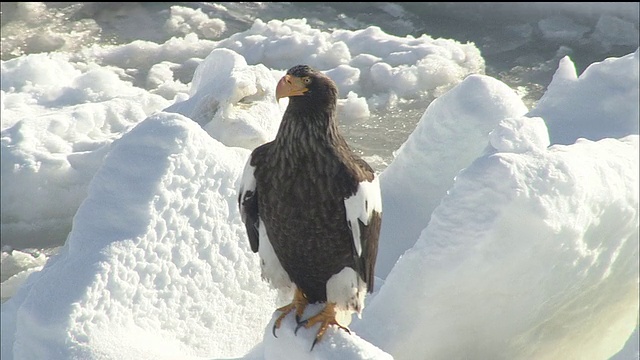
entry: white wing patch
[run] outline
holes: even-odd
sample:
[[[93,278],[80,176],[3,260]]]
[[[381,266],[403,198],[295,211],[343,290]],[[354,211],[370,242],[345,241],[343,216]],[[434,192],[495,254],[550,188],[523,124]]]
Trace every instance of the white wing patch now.
[[[347,221],[352,232],[355,248],[358,256],[362,255],[362,244],[359,224],[358,220],[362,221],[363,225],[368,225],[370,219],[374,211],[380,213],[382,212],[382,204],[378,177],[374,175],[374,179],[371,182],[367,181],[360,182],[356,194],[344,199]]]
[[[259,234],[260,238],[259,249],[259,255],[261,264],[262,278],[267,281],[276,289],[284,289],[291,288],[293,284],[288,274],[282,266],[269,240],[265,227],[262,221],[260,219],[259,226]]]
[[[251,165],[251,157],[250,155],[247,161],[243,172],[239,190],[240,196],[238,200],[240,205],[242,205],[242,203],[249,192],[252,194],[255,192],[256,186],[256,180],[254,175],[255,167]],[[241,211],[241,214],[243,222],[246,222],[246,215],[245,211]]]
[[[281,265],[269,240],[265,226],[261,219],[259,220],[258,227],[258,235],[259,241],[258,250],[263,280],[264,279],[269,282],[275,289],[285,289],[293,287],[289,276]],[[256,190],[255,167],[251,165],[251,155],[245,166],[242,176],[239,191],[239,202],[242,209],[242,204],[245,199],[254,195]],[[246,211],[241,210],[242,221],[246,223]]]

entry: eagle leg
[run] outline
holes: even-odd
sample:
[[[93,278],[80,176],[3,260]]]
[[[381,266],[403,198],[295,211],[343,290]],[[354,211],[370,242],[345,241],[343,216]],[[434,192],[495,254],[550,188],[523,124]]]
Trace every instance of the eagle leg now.
[[[346,326],[341,325],[337,322],[336,317],[335,303],[328,303],[321,312],[316,315],[301,322],[299,322],[294,332],[297,334],[298,329],[303,326],[308,329],[317,323],[322,323],[319,329],[310,350],[313,350],[314,346],[321,340],[329,326],[330,325],[335,325],[350,334],[350,330]]]
[[[282,312],[279,316],[275,321],[272,330],[273,335],[277,338],[276,334],[276,330],[281,326],[281,323],[285,316],[295,309],[296,321],[299,325],[300,319],[308,303],[308,301],[306,297],[299,288],[296,287],[293,299],[291,303],[282,307],[281,307],[276,310]]]

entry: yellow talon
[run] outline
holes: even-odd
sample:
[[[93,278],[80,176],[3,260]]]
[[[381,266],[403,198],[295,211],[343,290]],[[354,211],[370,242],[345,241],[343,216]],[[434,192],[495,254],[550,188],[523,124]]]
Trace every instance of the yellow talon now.
[[[339,328],[344,330],[348,333],[351,334],[350,330],[346,327],[342,325],[337,322],[336,317],[335,303],[328,303],[321,312],[314,316],[304,321],[300,322],[296,328],[296,334],[298,329],[303,326],[308,329],[317,323],[322,323],[317,333],[314,341],[311,347],[312,351],[315,345],[315,344],[319,342],[323,337],[330,324],[331,325],[335,325]]]
[[[274,337],[277,337],[275,332],[281,325],[282,320],[293,310],[296,309],[296,321],[300,324],[300,319],[308,303],[307,299],[303,293],[297,288],[295,290],[293,299],[291,303],[279,308],[275,311],[283,312],[279,316],[274,323],[272,330]]]

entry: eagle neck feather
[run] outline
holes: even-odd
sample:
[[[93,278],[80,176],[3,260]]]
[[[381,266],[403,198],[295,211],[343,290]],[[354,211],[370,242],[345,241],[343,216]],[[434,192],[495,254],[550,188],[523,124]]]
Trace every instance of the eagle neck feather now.
[[[291,161],[303,160],[307,161],[314,158],[328,156],[336,146],[341,147],[346,143],[339,131],[336,119],[336,107],[335,102],[322,105],[296,99],[292,99],[285,113],[275,140],[275,150],[279,153],[278,155]]]

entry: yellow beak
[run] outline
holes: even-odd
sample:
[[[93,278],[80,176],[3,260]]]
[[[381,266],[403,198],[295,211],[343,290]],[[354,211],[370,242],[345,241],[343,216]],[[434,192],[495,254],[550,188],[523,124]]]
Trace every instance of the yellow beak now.
[[[287,74],[280,79],[277,85],[276,90],[276,97],[277,101],[284,97],[299,96],[304,94],[308,90],[300,78]]]

